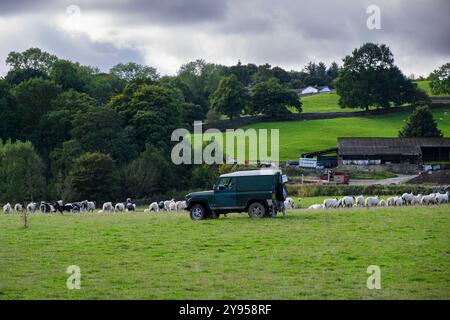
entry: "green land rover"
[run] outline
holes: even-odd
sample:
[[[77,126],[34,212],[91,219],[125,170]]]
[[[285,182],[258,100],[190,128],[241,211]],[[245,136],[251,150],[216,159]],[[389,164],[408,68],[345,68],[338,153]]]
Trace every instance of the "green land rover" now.
[[[240,171],[221,175],[211,191],[191,192],[186,196],[187,210],[190,211],[190,215],[193,220],[200,220],[208,218],[218,218],[220,214],[224,214],[232,212],[248,212],[250,217],[274,217],[278,211],[284,212],[284,207],[283,203],[287,194],[285,186],[287,178],[280,170],[270,169],[258,170]]]

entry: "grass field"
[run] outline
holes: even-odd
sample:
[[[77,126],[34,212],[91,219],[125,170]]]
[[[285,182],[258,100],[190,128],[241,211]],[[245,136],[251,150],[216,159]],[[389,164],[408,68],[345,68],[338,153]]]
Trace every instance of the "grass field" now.
[[[213,299],[443,299],[450,299],[450,211],[448,205],[432,208],[389,208],[318,211],[297,210],[275,219],[250,219],[246,215],[232,214],[220,219],[192,222],[186,213],[145,214],[141,212],[130,214],[37,215],[32,217],[30,227],[23,230],[19,216],[0,216],[0,239],[2,246],[0,253],[0,299]],[[366,286],[368,265],[378,265],[381,269],[381,290],[369,290]],[[66,268],[70,265],[78,265],[81,269],[81,290],[68,290]]]
[[[245,128],[266,129],[280,129],[280,160],[297,159],[302,152],[313,151],[337,146],[335,140],[339,137],[397,137],[399,129],[404,125],[404,121],[408,118],[411,112],[401,112],[374,117],[336,118],[336,119],[278,122],[268,122],[253,124]],[[446,137],[450,137],[450,120],[449,109],[445,110],[434,110],[433,114],[440,128]],[[447,115],[443,114],[447,111]]]
[[[332,92],[333,93],[326,93],[308,96],[301,97],[302,107],[302,112],[317,112],[321,113],[334,112],[344,112],[355,111],[359,111],[362,109],[342,108],[338,105],[338,101],[339,97],[336,93]]]

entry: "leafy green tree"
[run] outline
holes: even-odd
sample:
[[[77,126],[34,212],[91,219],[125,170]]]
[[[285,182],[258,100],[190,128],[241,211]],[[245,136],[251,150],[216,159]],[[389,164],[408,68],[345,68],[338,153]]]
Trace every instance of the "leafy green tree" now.
[[[132,140],[127,131],[123,129],[123,119],[113,110],[106,107],[93,107],[84,112],[79,112],[74,115],[71,133],[72,136],[85,151],[93,152],[97,151],[103,153],[112,155],[116,159],[123,162],[133,158],[135,153],[135,146],[132,142]]]
[[[46,72],[39,70],[37,70],[28,68],[26,69],[11,69],[7,74],[5,77],[5,81],[9,83],[12,86],[17,85],[22,82],[33,78],[37,78],[50,79],[50,78]]]
[[[181,106],[182,113],[183,117],[183,121],[187,124],[187,127],[192,128],[194,121],[200,121],[204,120],[206,116],[201,106],[193,103],[183,103]]]
[[[84,86],[84,91],[97,100],[100,104],[106,104],[110,100],[112,96],[119,94],[122,92],[125,86],[125,81],[124,81],[113,74],[102,73],[100,74],[93,75],[88,79],[88,83]]]
[[[194,96],[194,100],[189,102],[201,105],[205,112],[208,110],[208,98],[217,88],[222,76],[225,67],[215,64],[207,63],[203,60],[197,60],[183,65],[178,72],[177,77],[187,85]]]
[[[358,108],[363,108],[368,110],[370,106],[381,108],[388,108],[392,105],[400,105],[406,103],[416,103],[415,98],[424,96],[416,93],[419,89],[411,85],[411,83],[394,64],[394,58],[389,48],[385,44],[379,45],[371,43],[366,43],[361,47],[353,51],[352,55],[344,58],[344,64],[338,77],[335,82],[336,89],[339,96],[339,103],[341,107]]]
[[[18,122],[20,116],[16,100],[12,93],[11,94],[10,88],[6,81],[0,79],[0,140],[14,139],[18,138],[19,134],[19,120]]]
[[[443,136],[442,132],[438,129],[437,124],[433,117],[433,116],[428,107],[423,106],[417,108],[411,115],[407,121],[404,126],[399,132],[399,137],[405,138],[410,137],[441,137]]]
[[[60,92],[61,88],[52,81],[39,78],[33,78],[20,83],[12,90],[17,99],[20,115],[21,133],[21,137],[25,139],[29,139],[38,125],[40,120],[43,115],[51,110],[52,100],[56,98]]]
[[[76,195],[81,199],[95,199],[98,201],[104,201],[113,199],[117,190],[117,178],[115,174],[115,168],[114,161],[110,155],[97,152],[88,152],[75,159],[71,173],[70,172],[71,185]]]
[[[258,83],[254,86],[253,91],[252,111],[256,114],[260,113],[272,116],[289,113],[288,107],[295,107],[300,112],[302,111],[301,107],[301,103],[298,96],[295,92],[284,87],[275,79],[270,79],[270,80]]]
[[[178,128],[184,127],[183,114],[180,108],[184,102],[181,99],[181,95],[176,91],[168,87],[157,85],[148,85],[144,84],[135,86],[127,86],[124,93],[112,99],[110,106],[125,118],[126,125],[131,126],[135,134],[135,139],[141,151],[145,150],[145,145],[149,144],[165,150],[170,148],[170,138],[173,131]]]
[[[54,63],[53,64],[50,72],[50,76],[53,81],[59,85],[65,90],[72,89],[79,91],[82,91],[85,85],[85,79],[82,70],[79,65],[67,60],[59,60]]]
[[[141,78],[142,79],[147,79],[153,81],[157,80],[159,77],[159,75],[154,67],[147,66],[138,64],[133,62],[131,62],[124,64],[120,63],[114,66],[110,69],[110,73],[126,81],[130,81]]]
[[[433,94],[450,94],[450,63],[446,63],[436,70],[435,70],[431,73],[429,77],[430,83],[430,87]]]
[[[10,66],[13,70],[24,69],[29,69],[38,70],[43,72],[49,74],[53,64],[59,59],[55,56],[38,48],[30,48],[22,52],[10,52],[7,57],[6,64]]]
[[[121,197],[127,197],[132,196],[138,198],[145,198],[150,195],[161,194],[174,187],[179,186],[180,180],[176,174],[177,170],[170,160],[165,157],[163,151],[153,147],[147,146],[147,148],[134,160],[121,171]]]
[[[22,202],[34,200],[38,197],[43,195],[45,186],[45,182],[43,176],[43,163],[30,142],[24,142],[18,141],[14,142],[8,141],[4,143],[0,142],[0,202]]]
[[[221,80],[217,89],[210,97],[210,107],[216,109],[217,111],[230,117],[230,119],[241,114],[242,111],[246,109],[250,101],[250,96],[248,90],[238,79],[233,73],[231,76],[225,77]]]

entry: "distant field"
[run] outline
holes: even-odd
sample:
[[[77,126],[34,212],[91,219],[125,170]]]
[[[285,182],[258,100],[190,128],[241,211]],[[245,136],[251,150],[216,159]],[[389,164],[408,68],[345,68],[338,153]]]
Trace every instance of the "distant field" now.
[[[430,81],[428,80],[424,80],[422,81],[415,81],[419,88],[423,90],[430,96],[446,96],[446,95],[439,94],[441,95],[433,94],[431,91],[430,85]]]
[[[313,151],[332,147],[336,146],[336,137],[396,137],[400,128],[404,125],[404,121],[408,118],[411,112],[401,112],[374,117],[366,117],[344,118],[321,120],[296,121],[276,122],[267,122],[254,124],[247,126],[247,128],[266,129],[280,129],[280,159],[285,160],[298,158],[302,152]],[[439,127],[443,132],[445,137],[450,137],[450,109],[445,110],[434,110],[433,113]],[[443,114],[447,111],[447,115]]]
[[[339,96],[335,93],[323,93],[321,94],[313,95],[309,96],[301,97],[302,107],[303,112],[317,112],[321,113],[334,112],[342,112],[357,111],[362,109],[341,108],[338,103]]]
[[[432,207],[356,209],[320,211],[295,210],[275,219],[249,219],[246,214],[231,214],[216,220],[192,222],[186,213],[159,213],[55,215],[36,215],[31,217],[29,229],[21,229],[20,217],[0,215],[0,243],[0,299],[450,299],[450,270],[448,266],[450,259],[450,211],[448,206]],[[66,269],[70,264],[81,267],[81,290],[68,290]],[[381,269],[381,290],[369,290],[366,286],[368,265],[378,265]]]

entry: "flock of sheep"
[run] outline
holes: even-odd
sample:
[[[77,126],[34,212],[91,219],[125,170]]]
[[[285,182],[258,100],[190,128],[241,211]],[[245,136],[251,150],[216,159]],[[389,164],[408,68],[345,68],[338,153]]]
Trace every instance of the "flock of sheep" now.
[[[307,209],[336,209],[342,207],[342,208],[361,207],[381,207],[392,206],[415,205],[430,205],[448,203],[449,201],[449,192],[445,193],[432,193],[428,195],[420,195],[422,194],[415,195],[412,193],[405,193],[400,196],[393,196],[386,199],[382,199],[377,196],[372,196],[365,198],[362,195],[358,196],[345,196],[339,199],[335,198],[329,199],[325,199],[322,204],[316,204],[312,205]]]
[[[38,211],[42,213],[54,213],[58,212],[60,213],[69,212],[73,213],[86,212],[94,212],[96,209],[96,205],[95,201],[90,201],[86,200],[78,202],[69,203],[65,203],[61,200],[54,203],[49,203],[41,200],[40,204],[35,202],[31,202],[26,206],[20,203],[15,204],[14,208],[9,202],[3,206],[3,212],[6,214],[29,212],[27,213],[34,213]],[[143,212],[149,212],[153,211],[157,212],[162,211],[178,211],[186,208],[186,201],[176,201],[173,199],[170,200],[150,203],[150,206]],[[111,202],[105,202],[102,207],[102,209],[97,211],[99,213],[106,213],[130,211],[136,211],[136,205],[129,197],[125,202],[121,202],[114,204]]]

